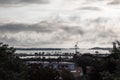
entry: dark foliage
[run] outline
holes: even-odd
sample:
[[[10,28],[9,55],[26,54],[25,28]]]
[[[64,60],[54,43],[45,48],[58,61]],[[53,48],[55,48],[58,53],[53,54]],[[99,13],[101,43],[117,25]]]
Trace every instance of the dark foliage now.
[[[74,80],[74,78],[72,74],[70,74],[72,73],[68,71],[63,69],[58,70],[54,69],[53,68],[52,66],[44,67],[43,65],[35,64],[26,65],[23,59],[22,61],[19,57],[15,56],[15,49],[13,47],[9,47],[8,45],[0,43],[0,80]],[[45,58],[43,58],[43,63],[45,60]]]
[[[110,51],[111,54],[109,56],[105,57],[100,57],[102,58],[98,57],[94,57],[90,55],[87,55],[81,56],[78,58],[77,58],[75,62],[77,63],[77,65],[82,67],[83,69],[84,77],[83,75],[83,80],[120,80],[120,42],[118,41],[114,42],[113,43],[113,49],[111,50]],[[86,66],[91,66],[92,68],[91,72],[90,73],[86,73]]]
[[[27,73],[26,69],[27,70],[26,66],[22,63],[20,59],[14,55],[15,49],[12,47],[7,46],[9,45],[3,44],[1,42],[0,47],[0,80],[26,80],[27,78],[27,76],[25,76]]]

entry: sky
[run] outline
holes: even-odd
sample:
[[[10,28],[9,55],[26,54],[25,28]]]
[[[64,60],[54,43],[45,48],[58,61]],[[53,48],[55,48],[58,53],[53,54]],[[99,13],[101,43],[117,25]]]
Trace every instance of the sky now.
[[[6,43],[10,45],[10,46],[19,47],[23,47],[46,48],[69,48],[74,47],[75,43],[78,42],[78,46],[81,48],[100,47],[111,47],[113,42],[116,40],[120,40],[120,14],[120,0],[0,0],[0,42]]]

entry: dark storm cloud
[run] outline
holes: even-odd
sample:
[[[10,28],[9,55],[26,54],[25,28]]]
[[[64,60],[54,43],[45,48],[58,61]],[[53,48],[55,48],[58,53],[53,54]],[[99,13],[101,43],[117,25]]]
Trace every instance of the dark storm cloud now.
[[[49,0],[0,0],[0,6],[12,6],[10,5],[14,6],[12,5],[25,4],[45,4],[49,3]]]
[[[120,4],[120,0],[113,0],[107,4],[114,5],[119,5]]]
[[[76,34],[83,35],[84,34],[84,30],[79,26],[72,26],[57,24],[55,25],[50,23],[44,22],[39,22],[41,23],[33,24],[22,24],[12,23],[0,25],[0,32],[4,33],[8,32],[11,33],[26,32],[30,31],[35,32],[46,33],[50,33],[55,32],[61,30],[67,33],[68,34],[75,35]]]
[[[24,32],[24,35],[26,36],[27,34],[27,37],[25,37],[22,38],[25,39],[21,42],[28,44],[32,44],[34,40],[38,40],[38,41],[34,43],[37,44],[37,43],[42,45],[43,44],[61,44],[65,42],[63,41],[66,41],[73,40],[72,36],[76,35],[80,35],[81,36],[85,34],[83,29],[81,28],[79,27],[81,26],[74,26],[64,25],[57,23],[55,24],[49,23],[45,21],[42,21],[36,24],[22,24],[12,23],[0,25],[0,32],[1,36],[3,33],[4,37],[0,37],[0,40],[5,42],[6,43],[8,42],[14,44],[14,42],[17,43],[19,42],[21,44],[20,42],[22,41],[18,38],[20,37],[19,34],[22,34],[18,32]],[[33,35],[31,35],[34,31],[36,36],[37,35],[37,37],[33,37]],[[16,36],[10,36],[7,34],[14,35]],[[42,36],[38,36],[38,35],[42,35],[40,34],[45,34]],[[47,35],[47,38],[44,36]],[[38,39],[42,38],[41,39],[41,40]],[[23,34],[21,35],[23,36]],[[17,45],[19,45],[18,43]]]
[[[80,35],[84,35],[84,30],[79,26],[69,26],[71,27],[67,26],[63,26],[62,28],[61,26],[61,29],[70,34],[75,35],[79,34]]]
[[[97,7],[86,6],[86,7],[77,8],[80,10],[89,10],[96,11],[100,11],[101,9]]]
[[[7,33],[5,32],[15,33],[25,31],[23,32],[29,31],[40,32],[45,33],[43,32],[47,33],[46,32],[48,33],[53,31],[55,29],[53,28],[49,28],[49,26],[36,24],[28,25],[30,24],[18,24],[14,23],[16,24],[12,23],[8,23],[10,24],[6,24],[0,25],[0,32],[4,32]]]

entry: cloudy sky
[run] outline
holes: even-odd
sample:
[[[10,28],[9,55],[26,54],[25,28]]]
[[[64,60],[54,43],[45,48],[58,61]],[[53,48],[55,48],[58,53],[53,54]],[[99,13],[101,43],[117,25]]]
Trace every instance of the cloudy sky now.
[[[110,43],[116,40],[120,40],[120,0],[0,0],[0,42],[3,42],[15,47],[65,47],[67,48],[74,47],[75,42],[79,42],[79,47],[81,48],[96,47],[94,46],[103,47],[110,47],[113,45]]]

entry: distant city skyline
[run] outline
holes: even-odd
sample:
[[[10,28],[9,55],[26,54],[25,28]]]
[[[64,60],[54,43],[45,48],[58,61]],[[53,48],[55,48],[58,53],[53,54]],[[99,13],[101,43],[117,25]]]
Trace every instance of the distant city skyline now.
[[[6,43],[10,45],[11,46],[17,47],[36,48],[70,48],[74,47],[75,43],[78,42],[78,46],[81,48],[102,47],[112,47],[112,42],[116,40],[120,40],[120,1],[118,0],[0,0],[0,42]]]

